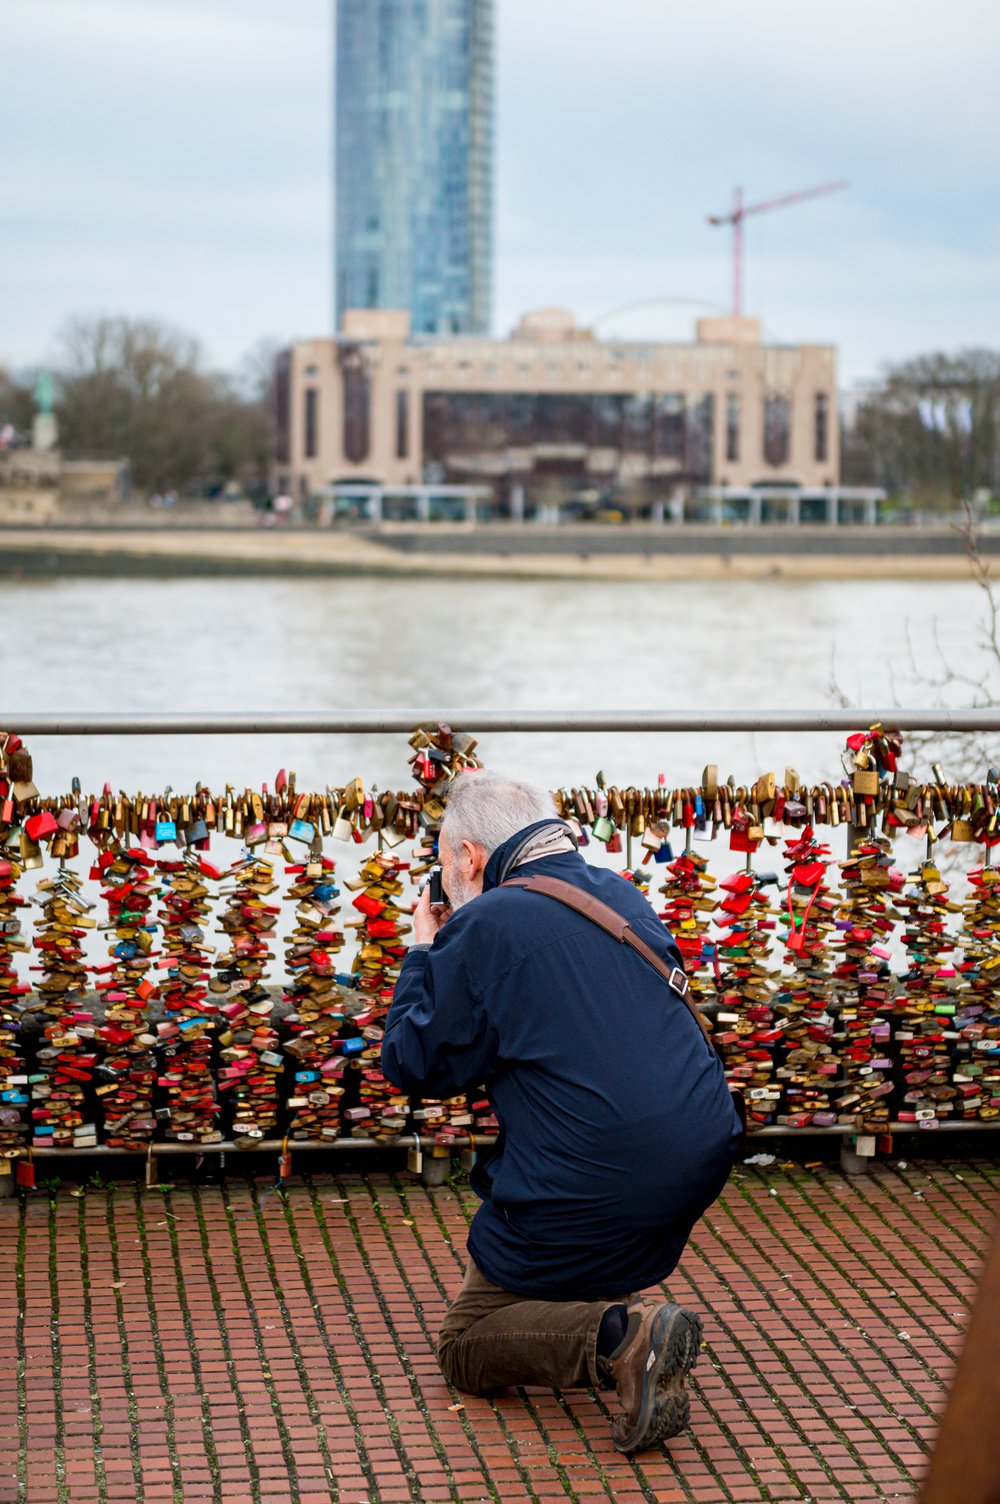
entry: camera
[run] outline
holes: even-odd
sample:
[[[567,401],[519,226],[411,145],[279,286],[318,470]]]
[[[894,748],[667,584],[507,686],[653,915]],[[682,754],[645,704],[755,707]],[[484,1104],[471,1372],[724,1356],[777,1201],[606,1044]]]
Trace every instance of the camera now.
[[[418,895],[422,895],[425,889],[429,889],[430,901],[431,906],[450,906],[450,901],[443,886],[442,871],[440,864],[436,864],[429,869],[426,877],[419,883],[417,889]]]
[[[440,864],[435,864],[430,870],[428,877],[430,900],[431,906],[443,906],[448,905],[449,901],[443,885],[442,870]]]

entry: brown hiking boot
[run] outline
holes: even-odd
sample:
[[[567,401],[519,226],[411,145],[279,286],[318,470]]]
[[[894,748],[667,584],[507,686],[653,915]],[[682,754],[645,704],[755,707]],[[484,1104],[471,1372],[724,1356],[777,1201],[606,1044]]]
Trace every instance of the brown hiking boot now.
[[[612,1422],[612,1439],[619,1452],[631,1453],[678,1434],[689,1422],[689,1401],[685,1379],[697,1360],[701,1337],[700,1316],[676,1305],[640,1297],[630,1301],[627,1310],[628,1323],[622,1344],[606,1361],[607,1370],[613,1380],[623,1412]]]

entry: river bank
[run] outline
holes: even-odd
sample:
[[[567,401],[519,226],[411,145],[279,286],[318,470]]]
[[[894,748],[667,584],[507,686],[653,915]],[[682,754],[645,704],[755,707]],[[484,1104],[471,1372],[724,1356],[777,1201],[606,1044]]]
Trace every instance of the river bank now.
[[[379,529],[162,529],[12,529],[0,531],[0,577],[66,576],[131,577],[221,576],[358,577],[367,576],[529,578],[584,578],[600,580],[757,579],[779,576],[794,580],[899,579],[939,581],[969,579],[970,570],[962,539],[949,529],[825,528],[638,528],[469,526],[388,524]],[[985,553],[1000,552],[1000,538],[988,534],[981,543]]]

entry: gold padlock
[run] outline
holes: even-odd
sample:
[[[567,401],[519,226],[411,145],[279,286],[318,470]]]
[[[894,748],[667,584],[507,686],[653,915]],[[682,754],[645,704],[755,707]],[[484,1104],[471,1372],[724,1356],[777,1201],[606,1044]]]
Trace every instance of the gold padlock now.
[[[877,796],[879,789],[879,778],[876,770],[858,769],[854,773],[852,779],[852,785],[854,793],[865,797]]]
[[[774,799],[776,788],[776,780],[773,772],[767,772],[759,776],[754,787],[753,797],[755,802],[762,805]]]

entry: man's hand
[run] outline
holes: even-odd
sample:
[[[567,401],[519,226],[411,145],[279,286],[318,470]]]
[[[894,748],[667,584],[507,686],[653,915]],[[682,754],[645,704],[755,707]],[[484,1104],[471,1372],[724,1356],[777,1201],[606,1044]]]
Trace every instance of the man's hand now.
[[[432,907],[430,901],[430,887],[425,887],[413,912],[413,930],[415,944],[431,944],[451,913],[450,907],[439,905]]]

